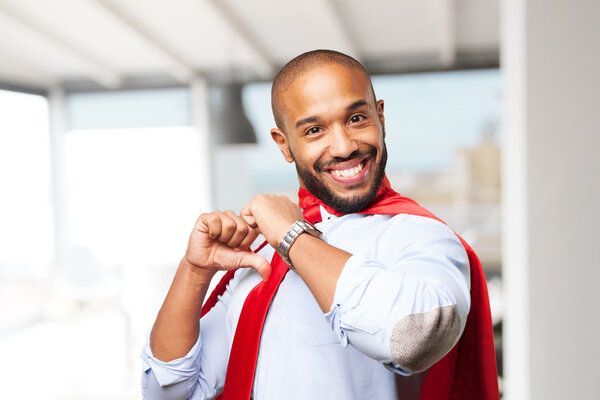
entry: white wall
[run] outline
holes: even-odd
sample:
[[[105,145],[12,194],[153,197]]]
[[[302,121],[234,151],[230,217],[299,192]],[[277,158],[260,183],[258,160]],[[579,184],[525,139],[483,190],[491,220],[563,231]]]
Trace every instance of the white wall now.
[[[600,399],[600,346],[600,304],[596,298],[600,280],[600,262],[597,255],[600,242],[600,94],[600,4],[597,0],[579,1],[548,0],[528,1],[508,0],[503,4],[502,63],[505,83],[504,154],[504,273],[507,306],[505,328],[506,399]]]

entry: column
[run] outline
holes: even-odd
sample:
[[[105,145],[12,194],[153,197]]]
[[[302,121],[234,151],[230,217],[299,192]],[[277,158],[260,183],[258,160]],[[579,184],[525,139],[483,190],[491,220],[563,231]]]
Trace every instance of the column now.
[[[506,0],[502,5],[502,66],[504,82],[503,212],[505,216],[503,238],[504,263],[503,267],[506,307],[504,328],[505,380],[505,398],[511,400],[531,399],[600,398],[600,349],[598,345],[600,334],[600,304],[595,295],[600,285],[600,262],[597,255],[600,239],[600,72],[600,2],[593,0],[566,1],[560,0],[530,1]]]

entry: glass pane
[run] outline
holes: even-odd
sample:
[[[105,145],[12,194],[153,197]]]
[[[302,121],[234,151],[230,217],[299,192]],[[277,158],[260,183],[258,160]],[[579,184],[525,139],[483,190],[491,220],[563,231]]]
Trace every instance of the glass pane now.
[[[473,224],[483,224],[489,216],[494,219],[499,210],[500,188],[500,156],[498,127],[500,112],[500,74],[498,69],[381,76],[372,78],[377,97],[385,100],[386,140],[389,155],[387,173],[395,189],[431,208],[460,232],[468,234]],[[276,192],[295,198],[298,185],[294,166],[286,163],[270,137],[269,130],[275,126],[270,106],[270,83],[247,85],[244,91],[244,105],[247,115],[257,131],[258,144],[219,146],[214,150],[215,207],[238,209],[257,193]],[[499,264],[499,245],[492,249],[486,245],[488,249],[490,264]],[[478,205],[470,208],[471,219],[463,212],[465,204]],[[241,182],[233,187],[226,182]],[[498,225],[494,225],[495,234],[499,232]]]
[[[140,90],[114,91],[86,93],[76,93],[68,95],[67,108],[71,129],[106,129],[113,128],[117,129],[145,127],[189,125],[189,91],[185,88],[170,88],[168,89]]]
[[[42,278],[47,275],[52,254],[52,218],[50,202],[50,176],[48,114],[48,104],[44,97],[5,91],[0,91],[0,251],[0,279],[8,277]]]
[[[69,236],[75,245],[84,247],[92,251],[101,265],[176,265],[183,254],[189,233],[197,216],[205,210],[206,204],[201,204],[202,192],[206,190],[208,183],[202,180],[198,134],[194,129],[185,127],[114,130],[72,131],[67,135],[66,147]]]
[[[22,367],[31,369],[31,355],[36,354],[36,346],[44,337],[33,338],[25,333],[42,320],[47,313],[53,248],[52,213],[50,202],[50,176],[48,106],[46,99],[40,96],[0,91],[0,353],[6,362],[0,364],[0,375],[3,383],[0,387],[0,398],[22,398],[24,391],[30,393],[28,386],[15,383],[19,376],[28,376],[27,384],[31,386],[31,379]],[[27,361],[26,367],[18,363],[19,358]]]

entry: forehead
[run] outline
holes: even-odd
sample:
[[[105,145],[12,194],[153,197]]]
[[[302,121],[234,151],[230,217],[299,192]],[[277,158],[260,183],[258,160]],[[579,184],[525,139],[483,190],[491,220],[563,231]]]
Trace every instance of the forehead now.
[[[350,104],[359,100],[366,100],[370,105],[374,105],[374,100],[369,82],[363,71],[356,68],[350,68],[342,65],[332,64],[317,67],[301,74],[295,78],[281,94],[280,99],[285,123],[289,127],[298,119],[314,116],[326,115],[345,108]]]

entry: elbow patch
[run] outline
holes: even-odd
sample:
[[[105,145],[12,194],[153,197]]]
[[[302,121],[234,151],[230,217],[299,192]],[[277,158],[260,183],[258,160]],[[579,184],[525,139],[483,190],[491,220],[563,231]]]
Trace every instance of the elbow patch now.
[[[397,322],[392,331],[390,340],[391,354],[395,363],[408,371],[419,372],[428,368],[450,351],[460,333],[461,323],[457,305],[451,305],[434,309],[428,312],[408,315]]]

